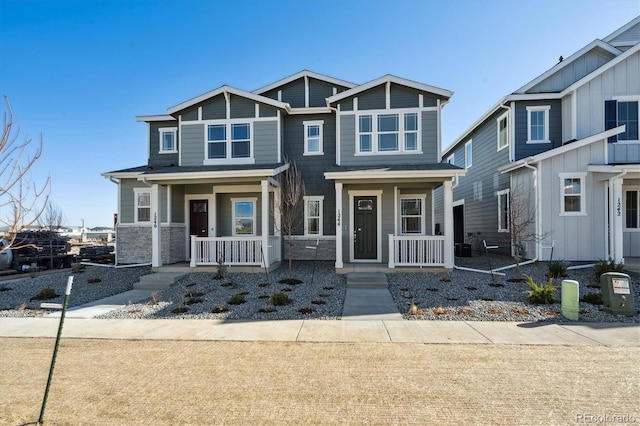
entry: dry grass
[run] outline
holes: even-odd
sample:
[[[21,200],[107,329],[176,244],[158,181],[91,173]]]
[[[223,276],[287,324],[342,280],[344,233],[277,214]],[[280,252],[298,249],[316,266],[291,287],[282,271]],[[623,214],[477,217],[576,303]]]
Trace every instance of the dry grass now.
[[[62,341],[45,418],[47,426],[63,425],[288,424],[566,424],[574,424],[578,413],[630,414],[640,419],[637,402],[640,398],[639,348],[596,346],[438,345],[390,343],[297,343],[93,340],[66,339]],[[18,425],[36,421],[39,411],[54,343],[53,339],[0,339],[0,425]]]

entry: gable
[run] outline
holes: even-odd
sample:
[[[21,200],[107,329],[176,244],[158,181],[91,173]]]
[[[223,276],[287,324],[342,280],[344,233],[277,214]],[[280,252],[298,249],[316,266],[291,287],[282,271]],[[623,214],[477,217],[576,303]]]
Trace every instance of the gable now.
[[[605,38],[603,40],[613,46],[623,51],[628,49],[636,44],[640,43],[640,16],[634,19]]]

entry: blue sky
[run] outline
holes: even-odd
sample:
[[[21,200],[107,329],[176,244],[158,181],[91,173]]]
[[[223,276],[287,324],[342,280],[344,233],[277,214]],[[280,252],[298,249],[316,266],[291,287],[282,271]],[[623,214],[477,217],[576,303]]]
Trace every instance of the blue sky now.
[[[554,65],[562,54],[565,58],[593,40],[604,37],[640,14],[640,0],[464,1],[372,1],[354,0],[278,1],[56,1],[0,0],[0,95],[9,96],[22,137],[29,133],[36,140],[42,132],[46,145],[31,178],[42,182],[49,173],[52,178],[52,200],[64,211],[69,225],[110,226],[117,207],[117,187],[99,173],[146,164],[146,124],[135,122],[136,115],[164,114],[167,108],[225,84],[251,91],[304,69],[361,84],[388,73],[454,91],[454,96],[443,112],[443,145],[448,145],[493,104]]]

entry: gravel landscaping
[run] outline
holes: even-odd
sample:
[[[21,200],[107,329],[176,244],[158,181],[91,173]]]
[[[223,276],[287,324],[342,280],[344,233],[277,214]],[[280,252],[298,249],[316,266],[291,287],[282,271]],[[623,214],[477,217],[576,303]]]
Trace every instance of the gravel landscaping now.
[[[346,275],[334,274],[333,262],[295,262],[292,277],[302,282],[296,284],[283,282],[289,277],[286,264],[268,275],[230,272],[220,279],[215,279],[214,274],[201,272],[188,274],[165,291],[155,293],[150,299],[127,305],[103,315],[97,318],[147,318],[257,320],[296,319],[340,319],[346,291]],[[527,283],[512,281],[517,271],[513,268],[502,271],[505,275],[480,273],[457,269],[444,273],[387,273],[390,292],[404,318],[408,320],[435,320],[551,322],[570,322],[562,316],[560,303],[537,305],[529,303],[526,297]],[[0,282],[0,316],[43,316],[46,312],[38,308],[43,300],[32,300],[44,287],[51,287],[58,296],[46,302],[61,303],[69,271]],[[76,306],[131,289],[140,276],[151,272],[149,267],[124,268],[120,269],[88,266],[83,273],[74,273],[74,285],[68,306]],[[636,311],[634,316],[611,315],[603,311],[603,306],[580,302],[580,322],[615,322],[640,323],[640,274],[627,272],[630,276]],[[600,285],[596,280],[593,267],[569,269],[566,278],[580,282],[580,298],[589,293],[601,294]],[[478,256],[471,258],[456,258],[456,264],[463,267],[488,270],[490,262],[493,269],[510,264],[507,258]],[[536,283],[547,283],[548,263],[541,262],[522,266],[521,276],[533,276]],[[274,305],[275,298],[287,299],[283,305]],[[559,289],[554,299],[561,299]],[[560,280],[556,280],[555,285],[560,286]]]

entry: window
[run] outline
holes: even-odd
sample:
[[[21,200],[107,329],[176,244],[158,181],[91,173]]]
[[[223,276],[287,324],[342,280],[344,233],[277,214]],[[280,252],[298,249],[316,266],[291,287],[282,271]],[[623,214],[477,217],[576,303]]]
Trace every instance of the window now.
[[[562,201],[561,199],[561,215],[582,215],[586,214],[585,209],[585,194],[584,181],[587,173],[570,174],[560,173]]]
[[[424,235],[425,223],[424,209],[425,197],[417,195],[409,195],[401,197],[400,201],[400,210],[401,232],[403,234]]]
[[[150,190],[136,188],[134,189],[135,205],[135,215],[134,222],[138,223],[151,222],[151,194]]]
[[[465,169],[467,169],[471,167],[473,163],[473,151],[472,142],[470,139],[465,145]]]
[[[527,125],[528,133],[527,143],[549,143],[549,114],[550,106],[527,106],[528,127]]]
[[[421,148],[420,139],[419,116],[417,112],[409,112],[405,113],[389,113],[367,114],[358,116],[358,145],[357,153],[372,153],[376,154],[381,153],[408,153],[413,152],[418,153]]]
[[[497,192],[498,200],[498,232],[509,232],[510,212],[510,191],[511,190],[508,189]]]
[[[455,153],[452,153],[451,155],[447,157],[447,160],[446,160],[448,164],[455,165]],[[457,175],[452,179],[452,183],[454,186],[458,184],[459,180]]]
[[[177,153],[176,138],[177,128],[159,128],[159,153]]]
[[[505,113],[497,119],[497,150],[499,151],[505,148],[509,145],[509,138],[508,113]]]
[[[233,236],[252,236],[256,235],[255,222],[256,224],[255,207],[255,200],[249,200],[245,199],[241,200],[232,199],[233,209]]]
[[[624,133],[618,135],[618,141],[639,141],[638,130],[638,102],[625,102],[619,101],[617,104],[617,126],[626,125],[626,129]]]
[[[304,129],[304,155],[323,155],[323,121],[303,121]]]
[[[322,222],[323,212],[323,204],[324,196],[304,196],[304,231],[305,235],[323,235],[323,226]]]
[[[629,229],[640,230],[640,190],[627,190],[625,194],[625,228]]]
[[[224,124],[207,124],[207,140],[206,159],[211,160],[238,159],[251,158],[251,123],[228,123]]]

